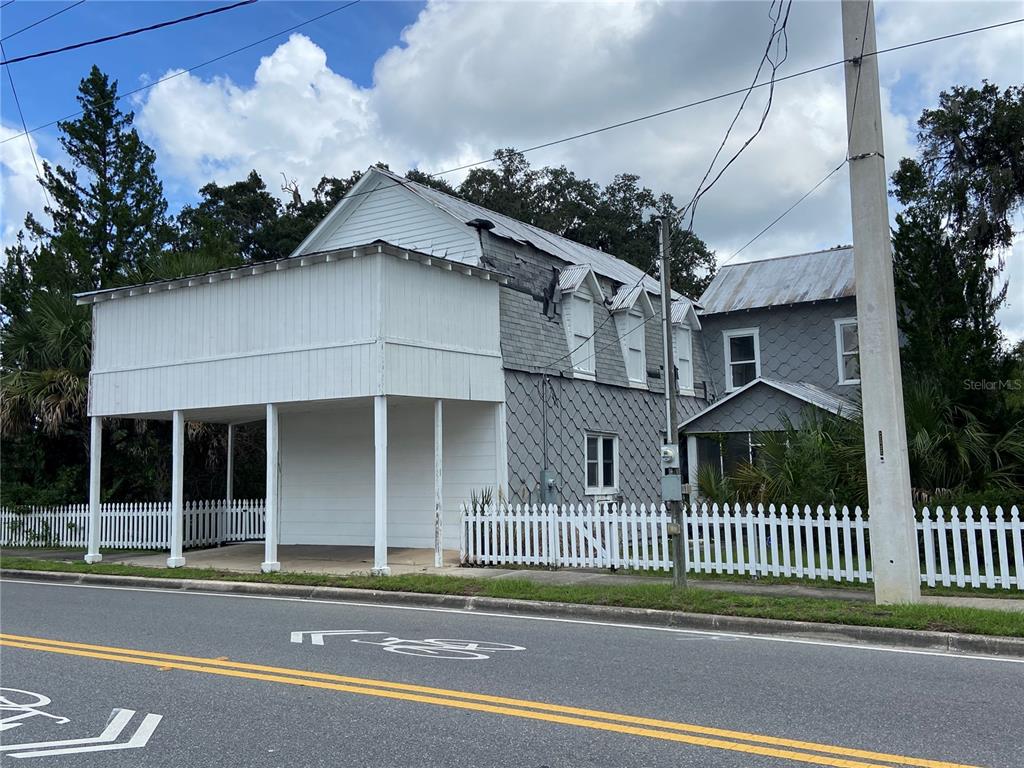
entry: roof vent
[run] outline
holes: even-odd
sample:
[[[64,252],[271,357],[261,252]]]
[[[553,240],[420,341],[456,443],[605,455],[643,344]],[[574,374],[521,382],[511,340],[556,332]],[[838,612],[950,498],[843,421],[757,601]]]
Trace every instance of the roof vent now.
[[[466,224],[479,230],[492,231],[495,227],[495,223],[487,219],[480,218],[476,218],[466,222]]]

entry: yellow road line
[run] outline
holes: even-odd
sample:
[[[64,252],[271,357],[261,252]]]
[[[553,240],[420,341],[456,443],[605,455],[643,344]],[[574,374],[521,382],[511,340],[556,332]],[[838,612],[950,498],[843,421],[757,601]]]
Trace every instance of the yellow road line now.
[[[643,736],[729,750],[844,768],[877,768],[878,764],[839,759],[844,756],[925,768],[971,768],[953,763],[867,751],[688,724],[511,698],[309,671],[205,658],[46,639],[0,633],[0,645],[100,659],[327,689],[499,714]],[[765,747],[766,744],[826,753],[826,757]],[[745,744],[689,734],[700,734],[754,742]],[[547,713],[560,713],[613,721],[607,723]],[[636,726],[652,726],[686,733],[669,733]]]

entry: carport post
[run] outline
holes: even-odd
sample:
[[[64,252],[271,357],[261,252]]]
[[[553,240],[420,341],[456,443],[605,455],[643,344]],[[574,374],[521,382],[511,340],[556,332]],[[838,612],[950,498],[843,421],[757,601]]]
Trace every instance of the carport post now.
[[[374,396],[375,497],[374,560],[373,575],[390,575],[387,557],[387,475],[388,449],[387,398],[383,395]]]
[[[102,560],[100,552],[100,531],[101,525],[100,504],[101,460],[102,434],[102,416],[91,416],[90,450],[90,468],[89,513],[87,552],[84,559],[88,564],[96,563]]]
[[[279,523],[279,450],[278,427],[278,407],[274,404],[266,404],[266,470],[265,531],[265,557],[260,569],[265,573],[280,571],[280,563],[278,559]]]
[[[185,562],[183,554],[183,481],[184,443],[184,419],[183,412],[175,409],[172,416],[172,449],[171,510],[170,552],[166,565],[171,568],[184,566]]]
[[[225,504],[221,509],[218,518],[218,545],[222,545],[226,539],[227,525],[234,499],[233,487],[234,469],[234,447],[235,425],[230,423],[227,426]]]
[[[438,399],[434,401],[434,566],[439,568],[443,566],[443,405],[442,400]]]
[[[688,483],[690,486],[689,503],[691,506],[697,504],[699,495],[698,481],[699,463],[699,459],[697,439],[697,435],[686,435],[687,445]]]

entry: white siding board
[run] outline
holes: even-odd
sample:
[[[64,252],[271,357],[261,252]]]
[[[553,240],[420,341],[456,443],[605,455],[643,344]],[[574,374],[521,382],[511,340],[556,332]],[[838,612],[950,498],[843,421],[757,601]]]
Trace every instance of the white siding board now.
[[[302,413],[283,411],[280,416],[281,488],[281,544],[371,545],[373,541],[373,430],[372,405],[368,400],[344,407],[323,405]],[[391,400],[389,404],[388,519],[388,544],[393,547],[433,547],[433,401]],[[497,487],[494,403],[444,402],[443,470],[444,476],[444,547],[457,548],[460,505],[468,502],[473,491]]]
[[[381,239],[400,247],[413,249],[456,260],[475,263],[479,252],[479,242],[473,231],[447,214],[390,180],[382,179],[374,189],[352,199],[350,211],[336,222],[332,231],[322,233],[316,243],[311,244],[312,250],[325,251],[359,245]]]
[[[500,350],[497,283],[385,255],[378,254],[95,304],[96,337],[90,410],[94,415],[149,414],[173,410],[358,397],[380,393],[416,396],[501,401],[505,395]]]

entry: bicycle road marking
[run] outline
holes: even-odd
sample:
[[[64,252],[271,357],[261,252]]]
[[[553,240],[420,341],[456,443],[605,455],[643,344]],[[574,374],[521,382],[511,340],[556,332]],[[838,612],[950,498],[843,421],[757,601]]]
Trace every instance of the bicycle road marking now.
[[[848,650],[939,657],[951,660],[1024,664],[1024,658],[1008,656],[983,655],[950,651],[884,646],[832,640],[799,638],[793,636],[716,631],[586,619],[580,619],[469,609],[401,605],[326,598],[241,594],[178,588],[142,587],[62,583],[9,577],[0,581],[37,586],[49,587],[156,593],[183,596],[215,597],[332,605],[372,609],[454,614],[466,616],[596,626],[628,630],[638,630],[714,638],[838,648]]]
[[[867,750],[625,714],[477,693],[248,663],[105,646],[0,633],[0,646],[155,667],[170,667],[186,671],[314,688],[502,715],[676,742],[703,747],[841,768],[891,768],[880,763],[929,768],[970,768],[954,762],[883,753]]]
[[[389,635],[383,631],[359,630],[344,629],[336,630],[292,631],[289,638],[292,643],[302,644],[304,637],[308,635],[312,645],[324,645],[324,638],[331,636],[350,636],[350,642],[355,643],[378,646],[387,652],[420,657],[461,660],[484,660],[490,658],[490,654],[508,651],[523,651],[525,647],[511,644],[457,639],[429,638],[422,640],[411,640],[388,636],[381,641],[351,638],[354,635]]]

